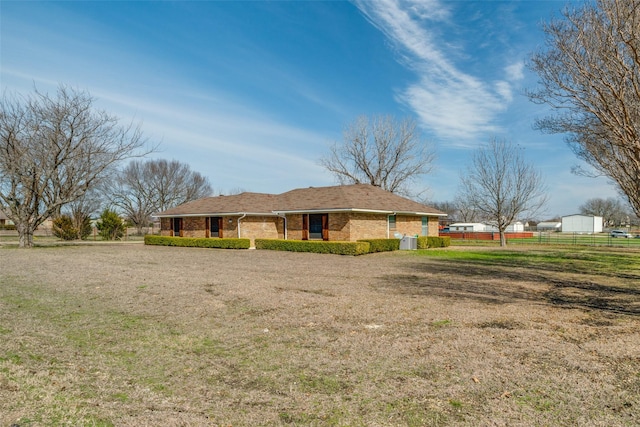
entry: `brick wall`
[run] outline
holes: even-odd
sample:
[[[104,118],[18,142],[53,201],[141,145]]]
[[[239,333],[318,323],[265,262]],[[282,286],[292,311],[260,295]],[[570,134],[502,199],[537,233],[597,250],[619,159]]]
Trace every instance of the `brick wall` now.
[[[206,221],[205,217],[187,217],[183,218],[182,227],[182,237],[197,238],[202,238],[206,237]]]
[[[160,218],[160,227],[161,225],[160,234],[162,236],[172,236],[171,223],[171,218]]]
[[[287,229],[287,239],[292,240],[302,240],[302,214],[293,214],[291,215],[286,215]]]
[[[251,241],[251,247],[255,246],[255,238],[282,239],[284,238],[284,220],[278,217],[264,216],[248,216],[240,220],[240,233],[242,238],[249,238]],[[237,235],[237,230],[234,236],[235,238]]]
[[[350,239],[348,240],[354,241],[362,239],[368,239],[387,238],[387,233],[388,227],[386,214],[374,214],[354,213],[350,213]]]
[[[349,220],[350,214],[346,213],[328,213],[329,241],[350,241],[350,235],[351,225]]]

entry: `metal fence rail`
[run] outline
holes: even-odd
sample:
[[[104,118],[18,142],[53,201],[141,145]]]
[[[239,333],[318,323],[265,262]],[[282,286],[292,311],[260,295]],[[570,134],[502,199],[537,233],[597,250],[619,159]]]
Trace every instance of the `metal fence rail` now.
[[[524,239],[509,239],[508,244],[534,244],[557,245],[571,245],[594,246],[634,247],[640,248],[640,238],[614,238],[607,234],[557,233],[559,232],[536,232],[532,238]]]

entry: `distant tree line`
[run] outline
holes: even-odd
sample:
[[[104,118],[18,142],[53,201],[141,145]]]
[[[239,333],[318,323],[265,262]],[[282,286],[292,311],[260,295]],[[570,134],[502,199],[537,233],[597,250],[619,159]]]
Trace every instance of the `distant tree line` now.
[[[15,225],[19,235],[19,247],[32,248],[34,230],[46,220],[54,218],[54,232],[64,239],[83,238],[87,236],[91,220],[102,210],[98,225],[104,238],[118,238],[120,227],[114,217],[123,217],[140,231],[150,223],[152,213],[211,194],[212,190],[207,178],[191,170],[189,166],[174,160],[134,160],[154,152],[157,147],[150,144],[143,136],[139,126],[121,124],[118,118],[95,107],[95,100],[87,92],[60,86],[54,96],[37,91],[28,96],[5,93],[0,101],[0,208]],[[121,165],[127,160],[131,161],[122,169]],[[115,222],[115,226],[106,226]]]

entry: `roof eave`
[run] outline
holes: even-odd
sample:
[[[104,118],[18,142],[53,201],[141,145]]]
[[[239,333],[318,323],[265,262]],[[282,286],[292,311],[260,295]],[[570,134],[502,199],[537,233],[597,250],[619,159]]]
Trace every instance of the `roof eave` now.
[[[179,213],[167,214],[164,213],[152,215],[157,218],[190,217],[223,216],[279,216],[289,214],[320,213],[333,213],[344,212],[367,213],[374,213],[392,215],[396,214],[420,216],[436,216],[441,217],[448,215],[445,213],[439,213],[387,210],[362,209],[354,208],[335,208],[333,209],[307,209],[285,210],[276,210],[269,212],[213,212],[199,213],[177,214]]]
[[[175,217],[195,217],[228,216],[278,216],[273,212],[210,212],[206,213],[200,213],[178,214],[158,214],[152,215],[159,218],[168,217],[174,218]]]

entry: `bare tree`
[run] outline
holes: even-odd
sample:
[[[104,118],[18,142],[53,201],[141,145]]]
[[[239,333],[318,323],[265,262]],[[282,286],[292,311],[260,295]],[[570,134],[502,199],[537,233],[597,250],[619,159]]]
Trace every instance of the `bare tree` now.
[[[461,185],[459,197],[465,200],[490,224],[496,227],[500,234],[501,247],[506,245],[505,230],[520,216],[526,214],[533,216],[546,204],[546,187],[540,173],[530,164],[525,161],[518,146],[499,140],[494,139],[486,146],[480,148],[474,153],[471,163],[466,172],[461,174]]]
[[[603,218],[604,226],[607,227],[624,224],[628,222],[629,218],[634,216],[628,211],[626,206],[618,199],[611,197],[606,199],[598,198],[589,199],[584,204],[580,206],[580,210],[581,214],[599,216]]]
[[[456,222],[458,221],[458,208],[455,201],[445,201],[441,202],[433,201],[425,201],[423,204],[430,206],[438,210],[447,214],[446,220]]]
[[[213,191],[207,178],[190,169],[189,165],[175,160],[169,161],[160,159],[143,161],[133,160],[118,174],[109,190],[113,204],[119,208],[136,227],[138,234],[142,233],[143,227],[147,226],[153,213],[165,210],[180,204],[211,195]]]
[[[425,202],[424,204],[435,208],[448,214],[446,218],[448,222],[467,222],[465,223],[481,221],[475,208],[468,203],[468,201],[459,196],[456,196],[453,201],[435,202]]]
[[[465,223],[469,223],[480,222],[482,219],[477,209],[471,202],[460,195],[459,195],[453,200],[458,209],[458,221]]]
[[[33,234],[38,225],[60,211],[61,207],[80,198],[120,161],[148,152],[139,152],[146,144],[138,127],[120,125],[116,117],[94,108],[94,99],[88,93],[60,86],[55,97],[37,91],[29,97],[10,96],[5,93],[0,103],[0,208],[16,225],[19,235],[19,247],[29,247],[33,246]]]
[[[415,196],[409,185],[421,176],[430,173],[435,156],[432,145],[423,138],[417,128],[414,119],[397,120],[389,116],[378,116],[371,119],[361,116],[348,126],[344,132],[342,143],[332,145],[328,156],[320,158],[320,164],[333,174],[341,184],[367,183],[395,193]]]
[[[544,26],[547,47],[531,57],[530,68],[538,74],[541,86],[528,94],[531,100],[538,103],[546,103],[555,109],[556,113],[537,122],[538,129],[552,133],[567,133],[566,139],[578,157],[591,167],[590,172],[578,167],[574,172],[590,175],[602,175],[610,177],[628,199],[636,215],[640,215],[640,0],[598,0],[594,2],[587,2],[578,9],[565,9],[562,19],[554,20]]]
[[[214,192],[207,178],[195,171],[191,171],[189,165],[180,162],[175,160],[170,161],[162,160],[149,162],[150,171],[149,172],[154,178],[152,183],[154,190],[158,196],[157,207],[158,211],[162,211],[186,202],[209,196]]]

